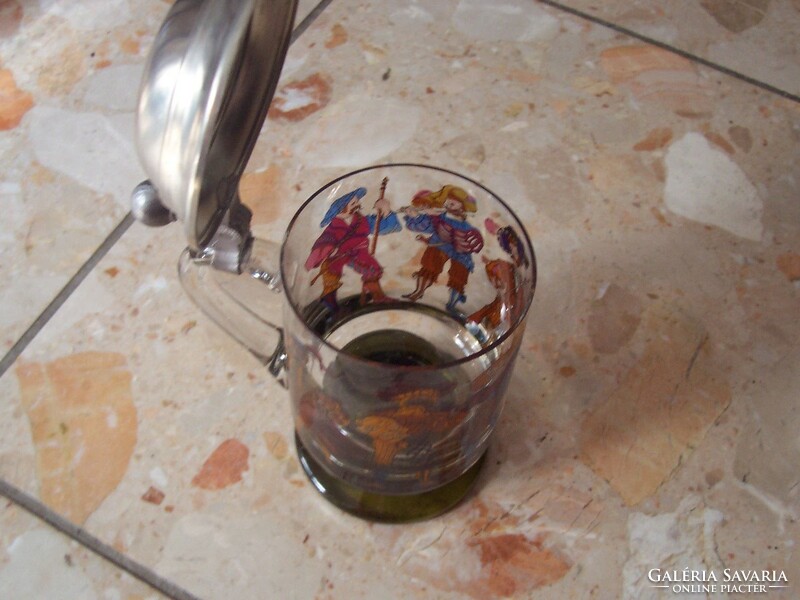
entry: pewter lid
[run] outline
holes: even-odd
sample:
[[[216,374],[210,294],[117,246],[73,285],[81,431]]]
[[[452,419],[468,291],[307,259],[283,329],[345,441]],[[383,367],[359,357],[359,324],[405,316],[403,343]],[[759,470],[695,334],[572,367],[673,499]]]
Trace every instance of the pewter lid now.
[[[298,0],[177,0],[168,13],[154,41],[142,80],[136,123],[136,140],[139,157],[161,204],[183,223],[189,246],[194,250],[202,249],[208,244],[237,195],[238,183],[255,144],[277,85],[288,45]]]

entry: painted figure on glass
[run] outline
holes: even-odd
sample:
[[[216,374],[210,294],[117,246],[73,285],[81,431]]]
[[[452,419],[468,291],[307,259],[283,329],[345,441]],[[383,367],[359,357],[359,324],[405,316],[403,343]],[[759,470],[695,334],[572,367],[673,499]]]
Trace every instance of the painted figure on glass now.
[[[368,194],[366,188],[360,187],[336,199],[331,205],[320,225],[324,230],[314,243],[305,264],[307,270],[319,268],[319,272],[312,280],[312,284],[321,276],[323,285],[320,301],[333,312],[338,311],[337,292],[341,285],[344,268],[348,266],[362,277],[362,299],[377,302],[385,301],[386,297],[380,285],[383,269],[374,255],[376,236],[392,233],[402,229],[384,196],[385,179],[379,197],[374,204],[375,214],[362,214],[361,200]],[[373,240],[370,247],[370,234]]]
[[[477,211],[476,200],[460,187],[447,185],[436,191],[423,190],[415,195],[410,206],[401,209],[405,216],[406,228],[418,233],[417,240],[426,243],[427,247],[421,259],[420,268],[413,275],[416,280],[416,287],[414,291],[403,296],[412,301],[420,300],[428,288],[436,282],[446,263],[450,262],[447,285],[450,290],[450,297],[446,307],[448,311],[454,312],[458,304],[466,301],[465,290],[470,273],[474,270],[473,254],[479,253],[485,243],[479,231],[467,221],[467,215]]]
[[[495,222],[491,218],[487,218],[484,223],[486,231],[495,235],[500,247],[511,257],[512,261],[500,259],[492,259],[482,256],[486,274],[491,284],[498,291],[495,299],[467,317],[467,321],[487,325],[490,331],[498,329],[504,321],[509,322],[513,319],[509,312],[522,306],[522,282],[518,280],[519,272],[518,268],[528,267],[530,262],[526,254],[524,244],[514,229],[510,226],[502,227]]]

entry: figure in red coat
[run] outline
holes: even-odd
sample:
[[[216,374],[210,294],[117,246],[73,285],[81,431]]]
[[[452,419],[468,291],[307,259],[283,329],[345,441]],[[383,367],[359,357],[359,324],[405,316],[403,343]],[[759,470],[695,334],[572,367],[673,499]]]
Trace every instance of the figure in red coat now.
[[[374,204],[375,214],[364,215],[361,211],[361,199],[368,193],[365,188],[359,187],[334,201],[320,225],[325,228],[313,245],[305,264],[306,269],[320,268],[319,272],[312,282],[318,277],[322,277],[323,289],[320,299],[332,311],[338,310],[336,292],[341,286],[341,279],[345,267],[350,267],[361,276],[363,292],[361,296],[374,302],[383,301],[386,297],[379,283],[384,270],[370,250],[369,236],[394,232],[401,229],[395,214],[391,210],[388,201],[382,197]],[[378,232],[374,231],[378,222]]]

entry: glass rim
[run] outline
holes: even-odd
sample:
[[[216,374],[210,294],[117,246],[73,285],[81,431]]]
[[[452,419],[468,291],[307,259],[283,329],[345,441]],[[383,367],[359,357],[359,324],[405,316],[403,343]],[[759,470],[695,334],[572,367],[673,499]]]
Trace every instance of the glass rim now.
[[[454,170],[427,164],[407,162],[383,163],[360,168],[346,173],[327,182],[311,194],[294,213],[286,229],[280,249],[279,270],[283,289],[287,302],[294,314],[307,332],[321,343],[325,347],[338,354],[344,354],[351,360],[378,367],[416,371],[433,370],[441,370],[462,365],[483,357],[499,348],[515,334],[520,325],[524,323],[534,298],[538,273],[537,263],[533,246],[526,229],[515,212],[501,197],[481,183]],[[530,283],[532,290],[523,309],[509,328],[495,340],[475,353],[434,365],[390,365],[366,358],[346,353],[340,348],[330,343],[310,327],[285,282],[284,263],[288,239],[296,223],[306,208],[328,188],[345,179],[366,172],[395,167],[412,168],[435,171],[457,177],[470,183],[489,195],[507,211],[519,229],[527,249],[530,253],[533,277]]]

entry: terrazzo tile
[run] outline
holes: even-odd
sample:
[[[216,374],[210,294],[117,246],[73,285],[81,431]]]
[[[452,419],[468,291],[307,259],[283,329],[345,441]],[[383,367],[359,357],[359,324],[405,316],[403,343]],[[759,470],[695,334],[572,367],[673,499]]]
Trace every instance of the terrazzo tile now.
[[[0,192],[6,217],[0,224],[0,251],[3,259],[0,275],[4,281],[0,325],[2,347],[5,353],[126,214],[130,182],[143,178],[132,141],[133,113],[144,56],[169,4],[155,0],[134,6],[125,0],[110,2],[53,3],[5,2],[2,7],[4,25],[0,35]]]
[[[649,39],[668,45],[794,95],[800,95],[800,52],[796,32],[800,24],[800,7],[795,0],[697,0],[683,2],[665,3],[642,0],[627,1],[617,0],[557,0],[556,4],[571,8],[634,32]]]
[[[71,539],[46,525],[21,509],[3,499],[0,513],[0,594],[4,598],[84,599],[159,600],[166,597],[106,561]]]
[[[116,353],[87,352],[74,354],[46,364],[20,362],[16,369],[23,409],[31,426],[31,434],[37,457],[36,469],[41,486],[40,491],[43,501],[73,522],[82,523],[99,505],[108,493],[117,486],[136,444],[136,412],[131,395],[131,374],[126,368],[124,355]]]
[[[798,281],[795,257],[800,253],[800,205],[796,202],[800,108],[782,97],[539,3],[490,5],[467,1],[377,3],[341,0],[330,4],[290,49],[275,102],[241,184],[242,197],[253,209],[256,235],[279,242],[292,214],[309,194],[347,169],[385,161],[428,162],[463,172],[491,187],[515,209],[533,238],[539,269],[537,294],[487,465],[476,488],[463,504],[439,518],[403,526],[379,525],[349,517],[326,503],[306,479],[296,461],[288,396],[258,361],[203,316],[180,289],[174,265],[185,243],[179,225],[149,230],[135,223],[109,252],[0,381],[0,477],[57,508],[114,548],[201,597],[438,598],[663,598],[648,575],[651,569],[782,573],[789,585],[769,590],[770,597],[792,598],[800,585],[796,546],[800,508],[796,440],[789,433],[797,415]],[[88,497],[79,485],[94,468],[104,494]],[[47,438],[65,454],[54,465],[46,461]],[[116,450],[101,473],[96,451],[108,445]],[[69,390],[87,385],[80,404]]]

